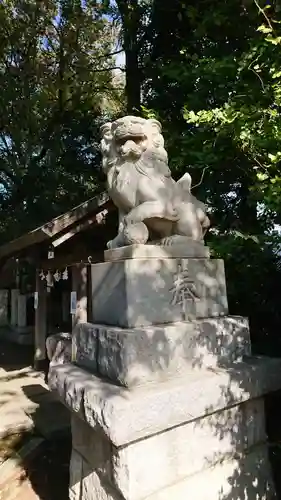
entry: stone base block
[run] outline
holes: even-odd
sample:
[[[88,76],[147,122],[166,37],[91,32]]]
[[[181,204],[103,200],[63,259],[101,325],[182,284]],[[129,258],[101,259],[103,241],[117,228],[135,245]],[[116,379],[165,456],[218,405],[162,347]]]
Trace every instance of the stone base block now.
[[[272,478],[271,469],[268,457],[268,450],[267,445],[262,445],[241,456],[231,457],[215,464],[193,475],[184,478],[156,491],[150,495],[144,497],[134,496],[133,492],[122,494],[117,486],[113,486],[106,477],[91,466],[80,454],[73,450],[70,467],[70,483],[69,496],[70,500],[133,500],[137,499],[146,500],[185,500],[189,499],[196,500],[239,500],[246,499],[271,500],[276,499],[274,484]],[[163,472],[154,466],[149,471],[149,476],[163,476]]]
[[[87,464],[91,475],[95,471],[111,488],[117,490],[125,500],[140,500],[184,479],[224,461],[244,454],[253,447],[266,442],[263,399],[254,400],[242,404],[187,423],[183,425],[132,443],[120,448],[112,446],[110,442],[99,427],[93,429],[76,416],[72,418],[72,438],[73,448],[83,459]]]
[[[125,388],[108,383],[72,364],[55,365],[49,370],[49,386],[69,409],[95,429],[102,428],[104,433],[114,446],[120,447],[135,441],[157,434],[218,411],[226,409],[254,398],[259,398],[268,393],[281,389],[281,359],[249,358],[247,362],[235,363],[226,370],[211,370],[203,369],[198,372],[192,369],[183,377],[158,384],[137,387],[129,391]]]
[[[197,500],[276,500],[276,496],[268,456],[268,451],[266,445],[242,457],[219,463],[215,466],[164,489],[146,498],[146,500],[186,500],[190,499]]]
[[[89,369],[93,373],[98,373],[110,380],[126,387],[131,387],[153,381],[163,381],[173,377],[181,376],[192,367],[223,367],[235,361],[241,361],[244,355],[250,355],[250,338],[248,321],[245,317],[229,317],[198,320],[191,322],[181,322],[170,325],[164,325],[130,329],[124,329],[88,324],[81,324],[73,330],[73,361],[83,368]]]
[[[49,385],[72,412],[72,429],[73,449],[71,471],[70,498],[74,500],[110,500],[164,500],[174,498],[178,500],[194,499],[203,500],[232,499],[251,498],[269,500],[274,494],[268,462],[263,401],[263,395],[281,388],[281,361],[264,358],[249,358],[248,362],[235,363],[226,370],[191,370],[185,377],[160,384],[150,384],[129,390],[107,383],[72,364],[57,365],[50,368]]]
[[[97,323],[127,328],[184,321],[197,318],[217,317],[227,315],[228,311],[224,267],[223,261],[215,259],[181,259],[171,258],[143,259],[129,259],[121,261],[100,263],[92,265],[92,316]]]

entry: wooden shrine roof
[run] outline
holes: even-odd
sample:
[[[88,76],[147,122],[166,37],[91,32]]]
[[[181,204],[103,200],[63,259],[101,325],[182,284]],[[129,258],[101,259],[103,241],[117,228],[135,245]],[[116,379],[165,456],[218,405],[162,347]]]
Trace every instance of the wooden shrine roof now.
[[[104,214],[114,207],[106,191],[100,195],[94,197],[75,207],[69,211],[55,218],[41,226],[23,235],[18,238],[0,246],[0,259],[6,259],[21,252],[31,246],[45,242],[48,242],[55,247],[66,241],[77,233],[101,222]]]

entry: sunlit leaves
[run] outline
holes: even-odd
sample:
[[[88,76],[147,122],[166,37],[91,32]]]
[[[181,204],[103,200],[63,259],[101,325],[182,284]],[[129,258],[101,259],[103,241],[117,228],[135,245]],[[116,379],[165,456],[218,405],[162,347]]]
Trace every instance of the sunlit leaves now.
[[[105,7],[99,2],[72,0],[55,1],[51,0],[39,1],[6,0],[0,3],[0,90],[0,185],[4,186],[4,195],[0,201],[1,219],[6,222],[5,240],[48,219],[93,194],[97,186],[97,177],[99,170],[98,131],[106,101],[106,112],[110,113],[109,102],[120,92],[113,89],[111,68],[115,63],[110,54],[114,49],[115,41],[110,21],[104,17]]]

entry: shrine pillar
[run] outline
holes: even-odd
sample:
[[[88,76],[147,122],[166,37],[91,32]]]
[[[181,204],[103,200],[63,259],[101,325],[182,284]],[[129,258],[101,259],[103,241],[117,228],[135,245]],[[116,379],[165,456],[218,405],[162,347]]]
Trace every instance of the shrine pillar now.
[[[36,368],[38,368],[45,363],[46,357],[46,347],[45,347],[47,332],[47,292],[46,279],[42,280],[39,273],[38,268],[36,271],[36,289],[34,298],[35,316],[35,342],[34,363]]]

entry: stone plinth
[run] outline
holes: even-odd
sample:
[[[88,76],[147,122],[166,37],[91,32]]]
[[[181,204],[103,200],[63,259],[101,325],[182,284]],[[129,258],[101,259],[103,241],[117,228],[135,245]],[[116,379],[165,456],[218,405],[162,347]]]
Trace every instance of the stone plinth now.
[[[241,361],[245,355],[250,355],[251,351],[248,321],[243,317],[226,317],[214,318],[147,327],[142,327],[131,329],[124,329],[86,323],[77,326],[73,331],[73,360],[77,365],[87,369],[93,373],[97,373],[118,384],[129,387],[154,381],[158,382],[182,375],[191,368],[214,367],[223,367],[235,361]]]
[[[100,263],[92,265],[92,315],[95,323],[104,324],[126,328],[176,322],[196,318],[217,317],[228,313],[224,266],[223,260],[214,259],[191,259],[159,258],[157,259],[129,259],[122,261]]]
[[[246,499],[271,500],[276,499],[268,456],[267,446],[261,446],[250,453],[246,454],[239,458],[233,457],[214,466],[203,470],[156,492],[151,495],[145,497],[145,500],[178,500],[182,499],[203,500],[239,500]],[[105,500],[123,500],[128,498],[120,493],[119,489],[115,487],[92,467],[78,454],[73,449],[71,460],[70,489],[69,496],[70,500],[84,499]],[[157,471],[156,477],[163,477],[161,471]],[[131,496],[130,498],[139,498]]]
[[[159,384],[149,384],[145,387],[141,386],[130,390],[105,381],[70,363],[52,367],[49,373],[49,386],[72,412],[78,417],[85,421],[92,427],[100,426],[104,433],[114,446],[122,446],[131,442],[151,436],[187,422],[250,400],[281,388],[281,359],[259,358],[251,358],[246,362],[235,363],[226,370],[211,371],[204,368],[198,372],[191,369],[182,377]]]
[[[244,491],[248,498],[270,499],[274,491],[271,477],[266,438],[262,395],[280,388],[281,360],[249,358],[248,362],[236,363],[227,370],[220,370],[216,373],[203,368],[199,373],[192,370],[184,377],[161,384],[153,384],[129,391],[105,382],[72,364],[53,367],[49,375],[49,385],[73,413],[72,422],[73,448],[71,466],[70,499],[86,498],[92,500],[107,498],[118,500],[171,499],[183,500],[189,498],[217,500],[221,490],[232,499],[240,500],[239,492]],[[203,485],[205,480],[213,480],[210,490],[207,484]]]
[[[148,259],[185,258],[210,258],[210,253],[209,248],[204,245],[204,242],[197,241],[186,238],[182,238],[183,242],[169,245],[145,244],[147,245],[136,244],[118,248],[106,250],[104,254],[105,261],[117,261],[129,259]]]

